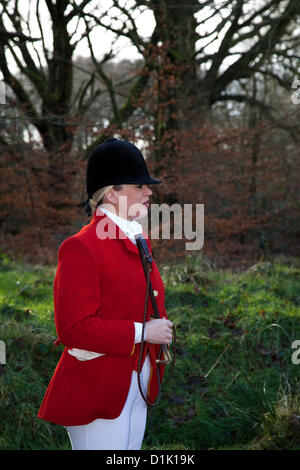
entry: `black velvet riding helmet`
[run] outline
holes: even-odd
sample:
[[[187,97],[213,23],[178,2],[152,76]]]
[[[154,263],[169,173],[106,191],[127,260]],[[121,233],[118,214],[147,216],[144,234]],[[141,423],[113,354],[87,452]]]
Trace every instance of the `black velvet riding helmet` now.
[[[103,187],[111,185],[132,184],[157,184],[162,182],[151,177],[148,171],[144,157],[138,148],[130,142],[110,137],[93,151],[88,159],[86,173],[86,190],[88,198],[92,198],[94,192]],[[89,204],[87,204],[86,210],[89,214]]]

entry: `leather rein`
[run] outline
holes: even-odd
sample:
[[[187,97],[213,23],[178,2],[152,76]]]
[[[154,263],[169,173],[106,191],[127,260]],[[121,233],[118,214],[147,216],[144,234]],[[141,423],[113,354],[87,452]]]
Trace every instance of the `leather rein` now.
[[[170,355],[168,345],[164,344],[160,345],[158,357],[156,360],[157,368],[156,366],[158,385],[158,396],[154,402],[150,402],[148,398],[144,395],[141,384],[141,364],[145,343],[144,336],[145,328],[149,297],[150,296],[154,313],[154,317],[160,319],[161,317],[159,313],[153,290],[150,278],[150,273],[152,269],[151,265],[153,260],[146,241],[142,234],[137,234],[135,237],[144,271],[146,282],[146,292],[144,309],[143,320],[141,344],[139,355],[137,374],[139,389],[142,397],[148,406],[154,407],[160,402],[161,394],[160,365],[167,365],[172,363],[171,371],[168,379],[170,378],[173,372],[175,360],[175,356],[176,334],[174,324],[173,327],[173,361]]]

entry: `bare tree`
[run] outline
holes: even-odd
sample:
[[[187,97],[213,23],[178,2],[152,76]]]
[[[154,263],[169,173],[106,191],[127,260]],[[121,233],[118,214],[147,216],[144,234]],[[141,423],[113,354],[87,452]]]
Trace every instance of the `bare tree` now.
[[[57,2],[50,0],[30,2],[27,18],[23,17],[21,12],[22,2],[1,0],[0,33],[0,69],[5,81],[16,97],[16,105],[28,120],[38,131],[45,149],[51,150],[62,147],[66,149],[70,148],[72,141],[72,132],[69,123],[72,104],[73,71],[72,58],[76,45],[81,39],[84,33],[75,39],[78,28],[78,21],[70,34],[70,24],[75,17],[79,18],[77,8],[84,8],[91,0],[82,0],[77,6],[70,9],[71,2],[64,0]],[[50,32],[46,30],[45,22],[42,18],[41,11],[45,6],[51,21],[52,48],[47,49],[46,40]],[[39,33],[39,38],[32,38],[30,34],[31,28],[31,15],[34,15],[38,25]],[[30,93],[26,86],[26,81],[31,87]],[[14,69],[10,59],[14,60]],[[28,31],[28,35],[23,32]],[[14,31],[10,31],[13,27]]]
[[[157,108],[152,110],[156,142],[165,142],[167,134],[201,123],[213,104],[227,101],[244,102],[261,107],[272,118],[272,110],[262,102],[235,86],[233,91],[232,85],[262,75],[271,77],[288,90],[297,71],[297,58],[293,52],[300,42],[298,33],[300,5],[298,0],[269,0],[250,2],[239,0],[190,0],[184,3],[177,0],[115,0],[104,10],[105,4],[89,0],[63,0],[56,2],[49,0],[35,0],[35,16],[39,25],[42,54],[36,50],[36,42],[27,42],[16,36],[10,37],[9,22],[17,35],[30,30],[29,20],[21,17],[18,0],[0,0],[2,11],[0,30],[6,34],[0,36],[0,68],[7,84],[11,87],[23,111],[32,124],[38,129],[46,148],[56,148],[62,144],[69,148],[72,142],[71,117],[88,109],[99,92],[95,82],[100,80],[110,98],[111,114],[107,116],[108,128],[115,126],[122,131],[132,116],[141,106],[141,96],[149,85],[149,79],[156,83],[156,98]],[[114,47],[99,60],[99,44],[93,41],[92,34],[98,26],[113,33],[116,41],[121,37],[126,38],[136,49],[143,61],[143,67],[123,100],[117,99],[118,86],[105,71],[104,65],[114,56]],[[83,38],[87,40],[95,70],[79,88],[79,95],[72,97],[73,66],[72,60],[75,47]],[[10,70],[6,56],[8,52],[12,55],[19,70],[31,83],[41,102],[40,110],[33,102],[22,82]],[[53,45],[51,52],[46,47],[45,34],[40,13],[41,3],[46,4],[52,25]],[[138,25],[138,16],[147,10],[152,12],[155,24],[152,34],[147,39]],[[105,127],[87,149],[87,153],[104,139],[106,134]],[[156,158],[163,158],[164,152],[161,146]],[[85,24],[80,34],[78,24]]]
[[[110,124],[116,124],[121,130],[138,105],[139,98],[148,84],[151,72],[157,83],[157,110],[154,123],[156,141],[166,143],[166,133],[172,134],[181,129],[190,129],[191,122],[195,125],[200,124],[209,110],[214,104],[229,101],[258,106],[269,119],[273,119],[272,109],[252,94],[245,93],[239,84],[254,77],[269,77],[276,81],[279,86],[289,89],[297,72],[297,59],[295,51],[299,44],[299,21],[300,5],[298,0],[276,0],[249,2],[241,0],[225,0],[221,2],[214,0],[190,0],[184,3],[177,0],[136,0],[134,4],[125,1],[113,0],[113,14],[110,7],[100,15],[91,11],[84,15],[88,34],[98,25],[112,32],[118,37],[125,37],[130,40],[144,60],[144,68],[121,107],[116,106],[114,83],[104,74],[93,53],[93,43],[89,41],[91,52],[99,78],[106,84],[112,104],[112,114]],[[138,14],[142,13],[146,9],[152,11],[155,21],[155,26],[150,38],[145,38],[137,25]],[[88,151],[103,140],[105,136],[105,131],[91,144]],[[157,153],[157,159],[164,159],[164,144],[161,144]]]

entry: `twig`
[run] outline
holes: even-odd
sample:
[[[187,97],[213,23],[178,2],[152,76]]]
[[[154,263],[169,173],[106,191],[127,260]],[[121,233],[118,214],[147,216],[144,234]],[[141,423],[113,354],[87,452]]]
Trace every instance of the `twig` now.
[[[220,360],[223,355],[230,346],[231,345],[227,345],[223,352],[220,355],[213,365],[210,369],[204,376],[206,379],[210,373],[215,367]]]

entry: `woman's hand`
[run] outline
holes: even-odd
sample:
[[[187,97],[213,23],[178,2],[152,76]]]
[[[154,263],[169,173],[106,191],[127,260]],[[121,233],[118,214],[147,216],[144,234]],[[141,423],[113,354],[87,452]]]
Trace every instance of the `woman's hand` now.
[[[173,323],[165,318],[160,319],[153,319],[145,323],[145,340],[150,343],[155,344],[170,344],[172,340],[172,329]]]

